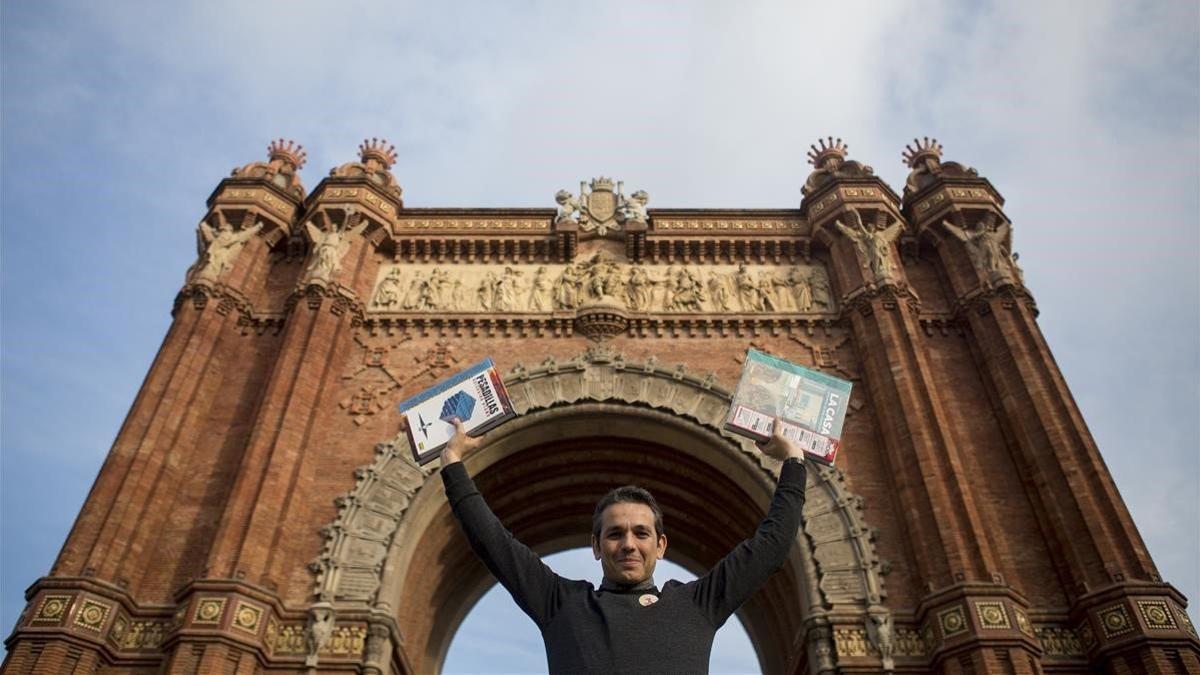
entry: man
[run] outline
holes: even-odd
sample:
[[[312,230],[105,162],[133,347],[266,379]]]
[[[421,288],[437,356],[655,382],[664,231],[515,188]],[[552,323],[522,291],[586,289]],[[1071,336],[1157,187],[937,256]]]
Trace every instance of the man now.
[[[767,515],[751,538],[742,542],[701,578],[686,584],[671,580],[658,589],[652,577],[657,560],[662,559],[668,546],[660,509],[648,491],[632,486],[615,489],[598,502],[593,518],[592,549],[603,570],[603,582],[598,590],[589,582],[564,579],[553,572],[503,527],[474,486],[461,461],[478,447],[483,439],[468,437],[457,420],[455,434],[441,455],[442,476],[451,507],[474,551],[542,632],[551,673],[707,673],[714,633],[786,560],[801,521],[806,472],[802,450],[777,433],[762,449],[765,455],[785,462]]]

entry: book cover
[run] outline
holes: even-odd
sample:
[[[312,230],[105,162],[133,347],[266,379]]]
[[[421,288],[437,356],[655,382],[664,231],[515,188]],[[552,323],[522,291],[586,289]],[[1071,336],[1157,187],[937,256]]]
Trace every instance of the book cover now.
[[[786,361],[757,350],[750,349],[724,425],[726,430],[760,441],[769,440],[776,422],[781,425],[783,435],[798,444],[810,458],[829,464],[833,463],[840,447],[840,438],[852,386],[850,382]]]
[[[454,432],[453,419],[461,420],[468,435],[477,436],[516,415],[500,376],[492,360],[488,358],[398,404],[399,411],[407,422],[406,430],[415,461],[423,465],[439,457]]]

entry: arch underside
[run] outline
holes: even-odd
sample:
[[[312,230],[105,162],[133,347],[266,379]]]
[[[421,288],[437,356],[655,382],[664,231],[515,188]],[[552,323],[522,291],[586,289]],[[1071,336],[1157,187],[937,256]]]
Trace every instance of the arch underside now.
[[[491,508],[516,537],[542,555],[589,545],[590,519],[596,500],[614,486],[635,483],[653,492],[663,508],[670,545],[667,557],[700,575],[754,530],[766,511],[776,480],[752,444],[719,431],[730,395],[705,378],[624,363],[616,356],[591,354],[565,364],[545,364],[535,373],[519,368],[505,382],[521,416],[488,434],[488,445],[467,461],[468,469]],[[468,546],[450,512],[440,477],[413,465],[406,441],[383,444],[376,464],[359,472],[359,485],[345,501],[328,540],[317,595],[336,606],[365,604],[395,616],[406,659],[418,673],[439,671],[454,633],[475,602],[495,582]],[[806,531],[817,529],[817,542],[802,533],[788,563],[738,612],[765,672],[803,671],[814,637],[806,627],[834,601],[864,612],[869,594],[872,550],[851,495],[846,495],[838,470],[821,468],[809,473]],[[832,594],[822,589],[822,566],[840,575]],[[822,554],[822,547],[839,552],[833,557]]]

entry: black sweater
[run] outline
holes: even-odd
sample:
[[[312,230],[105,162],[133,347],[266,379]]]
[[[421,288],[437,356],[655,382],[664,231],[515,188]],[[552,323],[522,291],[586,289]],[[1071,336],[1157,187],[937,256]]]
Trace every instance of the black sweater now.
[[[551,673],[707,673],[714,633],[786,560],[801,521],[806,472],[803,462],[786,461],[767,515],[751,538],[742,542],[699,579],[685,584],[671,580],[662,587],[621,592],[605,584],[597,591],[590,582],[564,579],[553,572],[528,548],[514,538],[490,510],[460,461],[443,469],[442,475],[450,504],[476,554],[542,632]],[[647,592],[660,597],[657,602],[644,607],[637,599]]]

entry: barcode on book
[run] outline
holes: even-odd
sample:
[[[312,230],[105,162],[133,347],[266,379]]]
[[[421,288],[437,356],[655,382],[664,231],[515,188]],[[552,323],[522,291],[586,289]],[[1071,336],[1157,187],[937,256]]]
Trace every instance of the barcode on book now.
[[[831,439],[798,426],[780,422],[783,436],[794,442],[807,452],[827,458],[833,448],[833,443]]]
[[[733,418],[733,424],[756,434],[764,436],[770,436],[774,418],[751,409],[744,406],[739,405]]]

